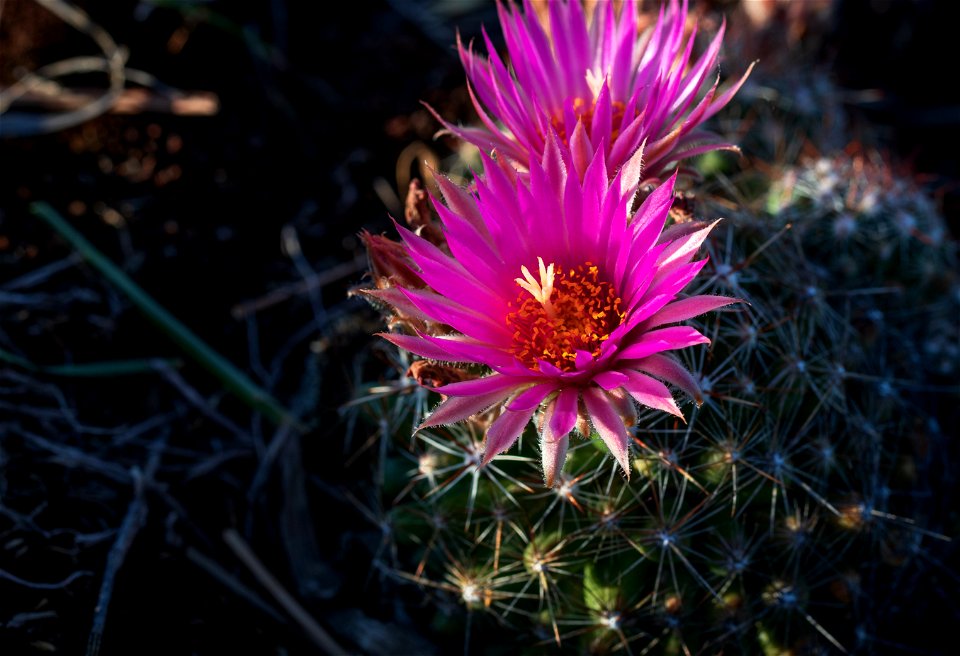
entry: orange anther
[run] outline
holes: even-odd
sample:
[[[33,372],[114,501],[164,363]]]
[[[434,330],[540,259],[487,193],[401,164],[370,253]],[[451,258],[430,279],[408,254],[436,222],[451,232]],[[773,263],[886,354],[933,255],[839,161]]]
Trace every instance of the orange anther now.
[[[526,267],[522,268],[523,278],[517,278],[519,290],[515,311],[506,314],[505,321],[512,330],[515,344],[514,353],[518,359],[534,369],[538,368],[537,360],[541,359],[567,371],[573,370],[577,351],[586,351],[596,357],[600,355],[600,345],[609,338],[609,334],[621,324],[625,316],[620,310],[622,302],[611,284],[601,279],[599,267],[589,262],[566,271],[552,265],[547,266],[538,258],[540,280],[536,280]]]

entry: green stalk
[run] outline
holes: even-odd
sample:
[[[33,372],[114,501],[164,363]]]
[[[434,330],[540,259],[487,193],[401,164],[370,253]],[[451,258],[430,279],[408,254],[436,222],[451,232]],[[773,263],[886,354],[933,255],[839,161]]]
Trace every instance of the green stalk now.
[[[93,267],[130,299],[135,306],[190,357],[221,381],[225,387],[251,408],[261,412],[276,425],[289,424],[299,429],[303,428],[295,417],[265,390],[258,386],[234,365],[210,347],[149,295],[78,232],[54,209],[47,202],[35,202],[30,205],[31,212],[42,219],[73,247]]]
[[[39,365],[13,353],[0,349],[0,362],[5,362],[32,372],[65,377],[112,377],[152,373],[164,367],[177,368],[181,366],[181,361],[177,359],[164,359],[156,358],[123,360],[57,365]]]

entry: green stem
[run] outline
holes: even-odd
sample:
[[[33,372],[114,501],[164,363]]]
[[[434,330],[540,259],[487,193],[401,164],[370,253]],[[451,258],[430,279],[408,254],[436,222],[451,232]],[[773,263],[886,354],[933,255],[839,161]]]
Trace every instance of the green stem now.
[[[152,373],[164,367],[177,368],[181,366],[181,361],[177,359],[163,359],[157,358],[122,360],[86,363],[78,363],[59,365],[39,365],[13,353],[0,349],[0,362],[5,362],[32,372],[65,377],[111,377]]]
[[[299,429],[303,428],[295,417],[265,390],[257,385],[235,366],[205,343],[186,326],[159,304],[76,230],[66,222],[60,214],[45,202],[35,202],[30,205],[31,212],[41,218],[74,248],[95,269],[130,299],[133,304],[151,321],[156,325],[190,357],[221,381],[227,389],[249,406],[261,412],[277,425],[289,424]]]

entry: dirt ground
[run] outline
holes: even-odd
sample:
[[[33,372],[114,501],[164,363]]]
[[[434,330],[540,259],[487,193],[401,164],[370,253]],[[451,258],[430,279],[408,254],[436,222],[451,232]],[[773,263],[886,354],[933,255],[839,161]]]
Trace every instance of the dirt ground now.
[[[439,125],[419,103],[424,99],[452,120],[473,120],[453,42],[496,27],[495,4],[481,0],[366,0],[338,4],[317,20],[309,2],[126,1],[80,4],[126,54],[128,89],[119,108],[70,127],[37,133],[37,120],[13,121],[13,111],[32,117],[69,113],[104,89],[103,73],[77,73],[62,79],[76,93],[21,99],[0,121],[0,649],[1,653],[312,653],[342,649],[363,653],[450,653],[462,645],[431,634],[418,591],[370,569],[371,556],[390,542],[366,493],[376,477],[370,427],[351,423],[341,411],[358,385],[398,374],[388,352],[371,341],[383,323],[374,311],[347,295],[368,266],[357,233],[389,231],[389,216],[402,214],[402,192],[425,158],[443,169],[457,160],[454,142],[433,137]],[[945,76],[943,88],[921,84],[916,68],[936,64],[956,24],[937,3],[863,3],[839,2],[804,55],[828,65],[841,83],[854,126],[870,125],[879,144],[922,174],[957,235],[960,170],[951,147],[960,142],[958,87]],[[89,263],[29,208],[45,201],[154,300],[296,416],[299,427],[280,428],[244,403]],[[32,0],[0,1],[0,85],[7,87],[41,66],[81,56],[101,56],[99,45]],[[703,4],[704,12],[737,10],[734,1]],[[118,360],[131,365],[123,372],[102,364]],[[144,73],[160,82],[143,89]]]

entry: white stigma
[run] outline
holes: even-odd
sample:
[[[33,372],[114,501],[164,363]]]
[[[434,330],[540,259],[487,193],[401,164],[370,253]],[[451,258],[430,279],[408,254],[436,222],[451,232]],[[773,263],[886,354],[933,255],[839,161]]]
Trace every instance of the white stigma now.
[[[479,601],[480,597],[476,586],[472,583],[467,583],[462,587],[461,596],[463,601],[469,604]]]
[[[524,278],[515,278],[516,283],[522,288],[530,293],[544,308],[548,316],[552,319],[555,315],[550,299],[553,292],[555,275],[554,264],[546,266],[542,258],[538,258],[540,280],[535,279],[525,264],[520,267]]]
[[[589,69],[586,71],[585,80],[592,93],[594,100],[598,98],[601,92],[603,84],[608,79],[606,75],[605,76],[599,66],[597,70]]]
[[[601,624],[605,626],[609,629],[614,631],[618,630],[620,617],[618,614],[612,613],[604,613],[601,617]]]

